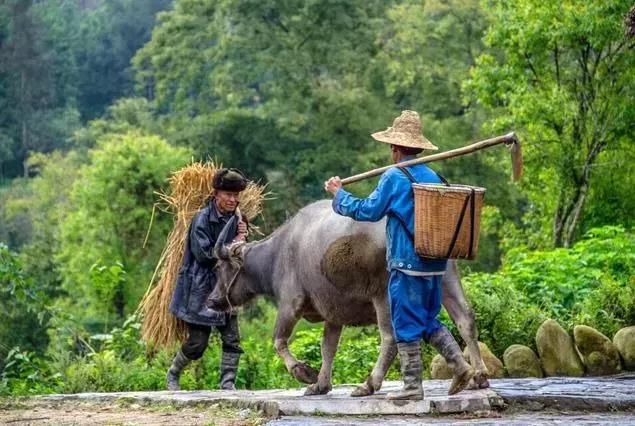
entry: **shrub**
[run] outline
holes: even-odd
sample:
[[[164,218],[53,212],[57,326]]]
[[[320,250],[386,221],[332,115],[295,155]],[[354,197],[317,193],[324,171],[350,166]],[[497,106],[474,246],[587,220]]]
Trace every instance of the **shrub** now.
[[[530,302],[523,293],[515,289],[511,282],[503,274],[473,274],[463,279],[463,284],[466,291],[468,300],[476,312],[476,321],[479,333],[479,340],[485,342],[494,353],[501,357],[507,347],[513,344],[520,343],[534,347],[534,337],[537,329],[547,316],[542,310]]]
[[[610,338],[621,328],[635,324],[635,277],[632,275],[628,281],[620,281],[606,276],[601,279],[601,285],[590,293],[587,298],[576,307],[579,311],[575,314],[574,321],[577,324],[584,324],[595,328],[603,333]]]
[[[19,346],[28,352],[19,351],[19,353],[29,353],[37,349],[43,350],[47,342],[45,330],[49,316],[46,304],[47,300],[45,296],[38,287],[23,271],[21,262],[17,254],[13,252],[4,244],[0,242],[0,361],[8,356],[11,347]],[[0,368],[4,365],[0,362]],[[11,341],[11,345],[6,344]]]
[[[0,376],[0,395],[30,395],[54,392],[60,388],[61,380],[61,374],[54,374],[48,369],[47,364],[34,353],[29,351],[23,351],[18,347],[14,347],[9,352],[5,360],[4,367]]]
[[[532,251],[519,247],[509,251],[502,268],[498,272],[490,274],[472,274],[465,277],[463,281],[468,297],[476,312],[478,326],[481,338],[499,357],[509,345],[517,343],[533,347],[535,333],[539,325],[548,317],[558,320],[566,328],[571,328],[577,323],[582,323],[595,327],[609,336],[622,326],[635,324],[635,288],[634,284],[635,262],[635,236],[619,226],[607,226],[589,231],[584,238],[570,249],[559,248],[550,250]]]

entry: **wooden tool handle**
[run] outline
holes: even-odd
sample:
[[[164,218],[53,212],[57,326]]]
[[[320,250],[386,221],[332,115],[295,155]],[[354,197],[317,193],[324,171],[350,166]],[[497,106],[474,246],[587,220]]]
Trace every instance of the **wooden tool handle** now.
[[[508,144],[519,143],[514,131],[510,133],[500,136],[477,142],[470,145],[441,153],[427,156],[371,170],[366,172],[342,179],[342,185],[346,185],[379,175],[390,168],[398,166],[401,167],[432,162],[456,157],[464,155],[503,143]]]

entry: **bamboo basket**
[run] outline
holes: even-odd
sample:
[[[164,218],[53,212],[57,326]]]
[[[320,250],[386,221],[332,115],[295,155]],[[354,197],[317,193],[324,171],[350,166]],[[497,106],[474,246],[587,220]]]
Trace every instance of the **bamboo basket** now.
[[[422,257],[440,259],[466,259],[471,260],[476,258],[479,238],[481,209],[485,192],[484,188],[460,185],[421,184],[413,183],[413,187],[415,206],[415,232],[414,239],[416,252]]]

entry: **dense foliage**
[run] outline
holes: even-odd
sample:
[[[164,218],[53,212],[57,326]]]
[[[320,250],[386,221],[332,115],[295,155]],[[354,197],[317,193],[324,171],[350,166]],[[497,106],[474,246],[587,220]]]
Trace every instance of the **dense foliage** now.
[[[612,183],[621,179],[632,179],[632,124],[635,120],[633,105],[635,94],[635,56],[624,34],[622,16],[632,5],[631,1],[547,2],[536,0],[487,2],[491,12],[491,24],[485,34],[485,42],[496,49],[482,53],[472,71],[468,85],[474,92],[478,101],[497,114],[490,127],[498,129],[517,128],[528,141],[526,160],[532,177],[526,183],[530,199],[535,206],[528,216],[528,232],[550,236],[556,245],[570,246],[579,234],[579,225],[586,204],[596,197],[593,182],[598,180]],[[612,187],[613,196],[610,202],[605,199],[594,201],[616,207],[612,220],[622,222],[633,218],[621,208],[633,197],[619,184]],[[624,171],[612,166],[609,174],[603,173],[602,163],[609,158],[617,160],[612,151],[627,155],[623,160]]]
[[[172,350],[149,355],[139,337],[135,308],[146,288],[172,222],[170,216],[153,208],[170,172],[191,161],[211,157],[267,184],[277,197],[267,204],[259,225],[267,234],[306,203],[324,197],[321,182],[331,175],[346,176],[388,163],[387,146],[373,142],[368,133],[386,128],[402,108],[420,111],[426,136],[444,150],[509,130],[516,130],[524,146],[526,175],[519,185],[509,183],[509,154],[501,148],[433,165],[451,181],[487,187],[479,259],[462,265],[465,289],[476,310],[481,337],[499,356],[513,342],[532,346],[536,328],[546,318],[555,318],[567,328],[584,322],[611,336],[619,327],[635,324],[634,152],[635,42],[624,35],[623,18],[631,5],[627,0],[567,0],[553,3],[534,0],[319,1],[275,0],[8,0],[0,3],[0,348],[0,393],[7,394],[109,390],[162,389]],[[269,341],[276,309],[264,299],[246,309],[241,324],[245,352],[237,385],[249,388],[295,386]],[[334,382],[359,382],[372,367],[379,337],[373,327],[345,330],[335,363]],[[184,376],[184,388],[214,388],[218,378],[219,343],[214,340],[207,355]],[[291,346],[300,358],[318,366],[321,328],[302,323]],[[366,195],[376,181],[356,183],[352,191]],[[427,347],[426,362],[434,355]]]
[[[570,249],[559,248],[550,250],[530,251],[521,246],[509,251],[500,270],[495,273],[475,273],[463,278],[467,294],[477,313],[477,321],[482,339],[500,356],[510,344],[522,342],[526,345],[534,346],[533,338],[539,325],[547,318],[555,318],[568,330],[576,324],[586,324],[612,337],[618,329],[635,323],[635,235],[620,227],[608,226],[589,231],[584,239],[577,243]]]

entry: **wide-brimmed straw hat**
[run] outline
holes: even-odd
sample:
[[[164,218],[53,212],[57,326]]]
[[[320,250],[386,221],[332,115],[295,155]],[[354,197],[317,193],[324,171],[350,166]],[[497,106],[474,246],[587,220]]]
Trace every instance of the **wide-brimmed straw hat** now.
[[[375,140],[393,145],[430,150],[438,150],[438,147],[431,143],[422,133],[422,127],[420,118],[417,112],[408,110],[404,110],[399,117],[395,118],[393,125],[384,131],[376,132],[371,135]]]

